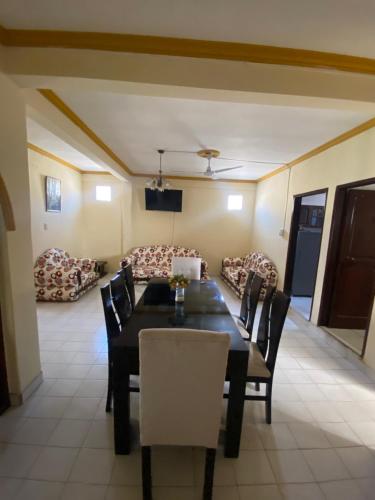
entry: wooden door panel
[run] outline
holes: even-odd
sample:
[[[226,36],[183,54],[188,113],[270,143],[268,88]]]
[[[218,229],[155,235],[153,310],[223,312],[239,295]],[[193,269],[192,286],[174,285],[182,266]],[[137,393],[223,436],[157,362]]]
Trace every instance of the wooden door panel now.
[[[359,190],[352,190],[348,193],[340,243],[339,261],[337,266],[331,313],[329,321],[329,326],[337,328],[344,328],[365,329],[372,305],[375,279],[375,191]]]

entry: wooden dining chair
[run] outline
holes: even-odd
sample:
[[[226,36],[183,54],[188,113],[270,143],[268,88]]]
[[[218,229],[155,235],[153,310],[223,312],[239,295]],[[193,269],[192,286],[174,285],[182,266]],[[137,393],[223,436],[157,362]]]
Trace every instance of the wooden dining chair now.
[[[205,478],[203,492],[203,500],[211,500],[215,460],[222,409],[222,392],[226,370],[230,340],[229,334],[209,331],[181,329],[146,329],[139,332],[140,380],[140,438],[142,449],[142,466],[143,500],[152,500],[151,447],[155,445],[190,446],[202,446],[206,448]]]
[[[248,298],[250,293],[251,283],[253,279],[255,273],[253,271],[249,271],[246,282],[241,302],[240,313],[239,318],[243,326],[245,327],[247,321],[248,313],[248,303],[249,299]]]
[[[111,294],[114,307],[120,322],[121,328],[125,327],[126,323],[130,316],[132,312],[131,304],[129,295],[127,291],[125,282],[123,274],[120,273],[110,280]]]
[[[243,301],[245,297],[246,309],[245,319],[243,322],[240,318],[240,322],[238,325],[241,334],[246,341],[251,341],[252,337],[252,333],[258,304],[261,291],[263,284],[263,280],[258,274],[254,273],[250,285],[247,295],[244,294]]]
[[[264,342],[260,341],[260,347],[257,342],[251,342],[250,347],[247,378],[247,382],[266,385],[266,390],[265,395],[245,395],[245,400],[265,401],[266,407],[266,422],[271,425],[272,417],[272,392],[273,378],[279,344],[290,302],[290,297],[278,290],[274,295],[272,300],[271,307],[269,325],[269,342],[267,352],[265,356],[262,354],[264,347]]]
[[[112,392],[113,394],[112,383],[112,339],[116,337],[120,334],[120,327],[114,311],[109,284],[108,284],[100,288],[101,293],[106,327],[107,334],[108,354],[108,385],[107,389],[106,412],[110,412],[111,410]]]
[[[135,293],[135,288],[133,275],[132,266],[133,265],[129,264],[126,267],[121,270],[118,274],[123,274],[123,276],[129,296],[132,310],[133,312],[135,307],[136,302]]]

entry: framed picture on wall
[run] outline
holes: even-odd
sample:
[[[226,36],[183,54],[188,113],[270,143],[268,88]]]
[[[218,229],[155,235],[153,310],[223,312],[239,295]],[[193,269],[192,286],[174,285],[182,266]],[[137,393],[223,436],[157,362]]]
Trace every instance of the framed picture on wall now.
[[[46,205],[46,211],[51,212],[61,212],[61,180],[52,177],[46,176],[45,181]]]

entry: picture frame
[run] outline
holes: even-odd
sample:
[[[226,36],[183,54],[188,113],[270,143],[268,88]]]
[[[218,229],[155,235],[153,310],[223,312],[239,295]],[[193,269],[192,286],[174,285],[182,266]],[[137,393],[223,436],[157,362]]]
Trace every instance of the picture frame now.
[[[45,185],[46,207],[46,212],[61,212],[61,180],[50,176],[45,176]]]

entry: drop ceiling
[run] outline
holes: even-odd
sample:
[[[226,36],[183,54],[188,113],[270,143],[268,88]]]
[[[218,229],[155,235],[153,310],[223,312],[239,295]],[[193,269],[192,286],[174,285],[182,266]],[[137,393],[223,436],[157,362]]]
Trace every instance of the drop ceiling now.
[[[203,148],[214,148],[220,150],[223,157],[235,160],[212,160],[213,169],[226,168],[242,165],[242,168],[221,174],[222,179],[254,180],[291,161],[365,121],[372,118],[372,114],[362,112],[226,102],[119,94],[113,93],[68,91],[55,92],[135,174],[155,174],[159,164],[158,149],[189,151],[193,152]],[[207,161],[194,154],[168,153],[163,157],[163,172],[170,175],[201,177],[207,165]]]

